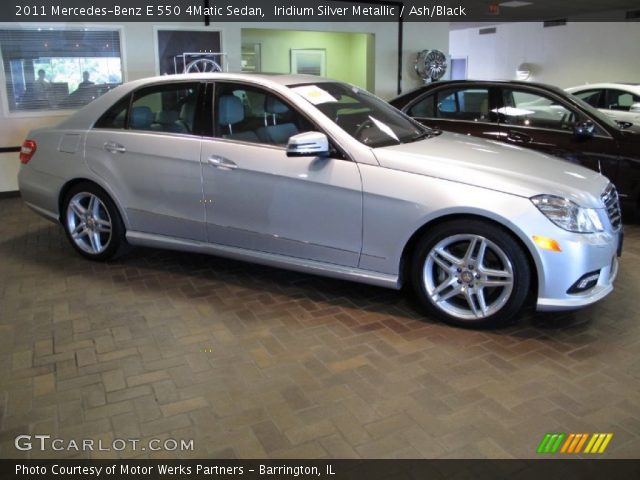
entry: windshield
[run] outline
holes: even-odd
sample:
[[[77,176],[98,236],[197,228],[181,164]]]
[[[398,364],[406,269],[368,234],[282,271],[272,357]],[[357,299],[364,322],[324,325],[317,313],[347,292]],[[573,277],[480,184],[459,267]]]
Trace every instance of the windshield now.
[[[434,132],[406,116],[382,100],[357,87],[339,83],[320,83],[316,84],[295,85],[290,87],[292,91],[303,97],[355,139],[372,148],[411,142],[430,135]]]

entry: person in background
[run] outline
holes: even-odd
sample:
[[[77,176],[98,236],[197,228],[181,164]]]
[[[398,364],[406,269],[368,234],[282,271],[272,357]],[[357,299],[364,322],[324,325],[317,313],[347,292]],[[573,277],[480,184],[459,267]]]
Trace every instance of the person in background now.
[[[84,71],[83,74],[83,81],[79,83],[78,88],[81,88],[86,87],[94,84],[95,83],[89,80],[90,76],[90,74],[88,71]]]
[[[45,69],[39,69],[37,73],[37,78],[33,86],[33,94],[34,100],[48,101],[49,94],[50,88],[50,83],[46,80],[45,75]]]

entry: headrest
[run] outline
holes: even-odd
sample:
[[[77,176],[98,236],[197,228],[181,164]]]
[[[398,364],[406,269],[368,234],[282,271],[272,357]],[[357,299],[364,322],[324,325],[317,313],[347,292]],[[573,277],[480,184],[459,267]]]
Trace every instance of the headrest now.
[[[195,101],[190,100],[183,104],[181,108],[180,117],[182,120],[189,121],[192,119],[195,111],[195,105],[196,107]]]
[[[277,98],[273,96],[267,96],[265,100],[265,113],[270,114],[278,114],[286,112],[290,109]]]
[[[149,106],[138,106],[132,108],[131,112],[131,116],[130,123],[131,128],[142,129],[147,129],[150,127],[153,120],[153,113]]]
[[[222,125],[236,124],[244,119],[244,108],[241,100],[237,97],[233,95],[225,95],[218,98],[218,123]]]

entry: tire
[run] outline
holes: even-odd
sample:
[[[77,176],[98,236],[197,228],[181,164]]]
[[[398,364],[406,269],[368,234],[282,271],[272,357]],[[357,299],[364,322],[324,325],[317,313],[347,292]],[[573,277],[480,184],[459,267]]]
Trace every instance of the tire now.
[[[471,328],[489,328],[503,326],[509,323],[522,308],[529,293],[531,281],[531,269],[524,250],[508,231],[486,221],[473,219],[452,221],[435,226],[419,241],[412,259],[412,284],[420,300],[430,315],[452,325]]]
[[[75,249],[86,258],[96,261],[104,261],[114,258],[124,252],[127,246],[123,221],[114,203],[106,192],[98,186],[92,183],[87,182],[75,185],[67,193],[63,202],[62,221],[68,240]]]

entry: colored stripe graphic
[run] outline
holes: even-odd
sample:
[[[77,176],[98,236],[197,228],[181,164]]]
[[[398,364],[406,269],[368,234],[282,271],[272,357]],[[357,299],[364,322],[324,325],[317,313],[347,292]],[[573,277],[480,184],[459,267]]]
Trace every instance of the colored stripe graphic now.
[[[601,454],[605,451],[613,436],[613,433],[596,433],[592,434],[586,433],[572,433],[568,434],[555,432],[545,434],[536,451],[539,454],[553,454],[557,453],[568,454],[578,454],[582,452],[588,454]]]
[[[567,434],[561,433],[547,433],[539,445],[536,453],[542,453],[551,454],[556,453],[566,435]]]
[[[585,450],[585,453],[598,454],[602,454],[605,450],[614,435],[611,433],[594,433],[591,438]]]

